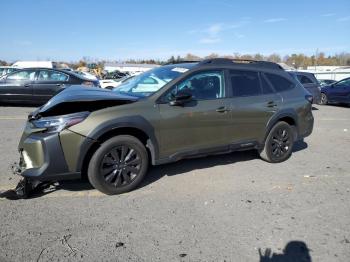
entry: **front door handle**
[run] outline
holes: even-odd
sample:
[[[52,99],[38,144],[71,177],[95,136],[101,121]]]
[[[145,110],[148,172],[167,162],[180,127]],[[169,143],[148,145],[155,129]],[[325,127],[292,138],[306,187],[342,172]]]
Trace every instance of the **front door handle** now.
[[[224,107],[220,107],[216,109],[216,112],[223,113],[231,111],[229,108],[222,106]]]
[[[30,87],[30,84],[25,84],[24,87]]]
[[[277,107],[277,105],[274,101],[270,101],[267,103],[267,107],[272,107],[270,108],[274,107]]]

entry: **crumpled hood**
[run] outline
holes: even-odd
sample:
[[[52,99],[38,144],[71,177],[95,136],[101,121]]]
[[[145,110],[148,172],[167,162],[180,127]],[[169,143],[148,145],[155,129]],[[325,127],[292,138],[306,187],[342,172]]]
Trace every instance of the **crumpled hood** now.
[[[54,116],[86,111],[90,112],[109,107],[125,104],[136,102],[139,98],[131,96],[119,94],[119,93],[108,90],[105,90],[100,88],[76,86],[72,86],[59,93],[52,98],[45,104],[29,115],[29,119],[38,118],[44,116]]]

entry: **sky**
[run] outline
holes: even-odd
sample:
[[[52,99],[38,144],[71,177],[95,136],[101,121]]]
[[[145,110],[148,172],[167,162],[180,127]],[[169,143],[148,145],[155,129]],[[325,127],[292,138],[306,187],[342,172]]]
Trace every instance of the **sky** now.
[[[43,0],[5,0],[0,3],[1,22],[0,43],[0,59],[9,61],[22,60],[53,60],[76,61],[82,58],[114,60],[139,59],[165,59],[173,55],[183,55],[190,53],[201,56],[216,52],[220,55],[237,53],[244,54],[260,53],[266,55],[273,53],[283,55],[295,53],[314,54],[321,51],[330,54],[350,51],[350,0],[317,1],[311,0],[278,1],[272,0],[152,0],[61,0],[57,1]]]

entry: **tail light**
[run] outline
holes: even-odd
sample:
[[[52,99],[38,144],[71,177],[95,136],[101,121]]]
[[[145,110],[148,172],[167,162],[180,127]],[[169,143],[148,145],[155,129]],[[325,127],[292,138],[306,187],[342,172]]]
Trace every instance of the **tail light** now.
[[[94,85],[94,83],[89,81],[86,81],[82,82],[82,85],[90,87],[93,87]]]
[[[307,95],[306,94],[305,99],[312,104],[313,102],[313,96],[311,95]]]

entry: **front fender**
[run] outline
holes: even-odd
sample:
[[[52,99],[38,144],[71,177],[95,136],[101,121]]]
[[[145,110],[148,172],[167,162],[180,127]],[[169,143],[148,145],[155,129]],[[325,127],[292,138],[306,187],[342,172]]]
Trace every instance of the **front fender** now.
[[[147,146],[151,152],[152,162],[154,164],[159,155],[159,144],[155,132],[154,127],[144,118],[140,116],[128,116],[126,117],[121,117],[114,119],[109,120],[102,123],[88,133],[85,140],[82,144],[80,150],[79,156],[77,162],[77,171],[80,172],[83,167],[83,163],[86,156],[92,147],[101,144],[100,138],[105,134],[112,131],[122,128],[134,128],[139,130],[145,133],[148,137]]]

